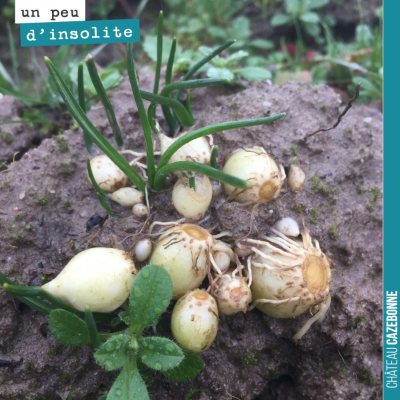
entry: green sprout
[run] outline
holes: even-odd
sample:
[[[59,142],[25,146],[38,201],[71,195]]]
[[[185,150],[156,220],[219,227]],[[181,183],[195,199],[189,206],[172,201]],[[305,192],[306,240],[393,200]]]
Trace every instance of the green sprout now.
[[[203,362],[200,357],[186,352],[171,340],[163,337],[149,337],[146,328],[157,324],[158,320],[168,307],[172,296],[172,281],[167,271],[162,267],[155,265],[148,265],[138,273],[131,288],[129,302],[130,311],[123,311],[116,315],[112,315],[93,313],[87,306],[84,313],[70,309],[59,300],[51,296],[45,298],[51,302],[46,304],[36,296],[46,294],[38,287],[26,287],[11,285],[6,277],[0,273],[0,281],[3,285],[5,290],[21,300],[49,316],[49,329],[58,342],[68,346],[81,346],[91,344],[95,351],[94,356],[97,362],[108,371],[122,369],[107,395],[102,398],[110,400],[116,399],[127,400],[134,398],[138,400],[149,400],[147,388],[140,371],[145,366],[154,372],[160,371],[169,379],[175,381],[185,381],[193,378],[203,369]],[[100,322],[105,322],[104,317],[108,318],[108,322],[112,326],[122,326],[122,330],[111,333],[99,333]],[[59,344],[53,350],[54,355],[59,354]],[[103,321],[99,321],[99,315],[103,316]],[[43,304],[42,309],[38,306]]]
[[[134,64],[132,43],[127,43],[127,66],[129,78],[142,125],[146,147],[147,162],[148,188],[142,178],[99,132],[87,117],[83,105],[83,100],[81,96],[76,100],[58,70],[49,59],[45,57],[46,65],[61,96],[72,115],[84,132],[86,145],[90,153],[89,139],[95,143],[110,159],[116,165],[123,171],[138,189],[147,195],[151,196],[152,192],[162,190],[165,185],[167,176],[174,172],[196,172],[241,189],[247,189],[251,187],[251,183],[219,171],[216,167],[216,149],[210,166],[200,163],[188,161],[181,161],[168,164],[169,160],[181,147],[195,139],[218,132],[271,123],[283,117],[285,113],[277,114],[269,117],[254,119],[228,122],[207,126],[186,134],[174,141],[161,157],[156,168],[155,164],[153,142],[151,130],[160,135],[154,120],[157,105],[161,105],[164,116],[172,134],[176,132],[178,126],[192,126],[194,121],[190,104],[190,89],[224,84],[230,81],[226,79],[203,79],[189,80],[201,67],[235,42],[231,40],[210,53],[190,69],[180,82],[171,82],[175,50],[176,46],[176,39],[172,43],[166,73],[166,85],[158,95],[163,41],[162,35],[163,23],[163,15],[161,11],[158,22],[157,39],[157,59],[156,72],[153,93],[140,90],[137,72]],[[88,56],[86,61],[93,84],[104,106],[118,145],[122,145],[122,136],[116,120],[114,112],[97,72],[92,57]],[[96,190],[100,202],[110,215],[115,216],[107,205],[105,200],[109,196],[96,185],[88,163],[88,172],[92,183]],[[187,96],[186,107],[179,101],[183,90],[188,90]],[[143,99],[151,102],[146,114]],[[81,81],[78,68],[78,82]],[[83,91],[81,82],[79,93]],[[172,97],[175,90],[177,95]]]

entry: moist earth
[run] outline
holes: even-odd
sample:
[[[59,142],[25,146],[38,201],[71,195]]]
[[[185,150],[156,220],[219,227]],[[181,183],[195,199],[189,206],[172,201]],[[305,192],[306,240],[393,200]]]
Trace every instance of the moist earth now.
[[[194,380],[182,383],[170,382],[158,372],[147,383],[151,399],[183,399],[191,391],[190,399],[277,399],[281,400],[328,399],[382,399],[382,113],[367,106],[353,106],[336,129],[318,133],[305,140],[306,135],[320,127],[332,126],[345,106],[335,92],[327,86],[310,86],[295,82],[277,86],[264,82],[246,83],[246,89],[240,91],[231,87],[192,90],[192,104],[196,128],[225,121],[262,117],[285,111],[288,115],[272,124],[226,131],[214,134],[214,144],[219,145],[219,168],[233,149],[262,146],[287,168],[294,156],[308,178],[302,192],[294,193],[287,189],[275,202],[253,207],[214,199],[210,211],[211,217],[201,225],[215,232],[229,231],[233,235],[224,239],[230,241],[247,235],[258,238],[281,216],[290,216],[303,223],[333,262],[331,291],[333,303],[323,321],[314,325],[299,342],[290,339],[311,315],[305,315],[292,319],[275,319],[255,310],[233,316],[221,316],[217,338],[211,348],[201,354],[205,368]],[[145,233],[151,221],[172,221],[182,218],[172,209],[171,196],[173,177],[168,181],[167,188],[151,198],[152,216],[147,225],[134,219],[130,210],[112,202],[111,207],[120,218],[119,222],[109,218],[102,226],[86,231],[86,223],[93,214],[106,215],[86,177],[86,151],[82,130],[67,131],[56,139],[45,139],[38,148],[29,150],[5,172],[0,174],[0,270],[17,284],[40,285],[42,276],[54,278],[73,256],[88,247],[122,245],[126,251]],[[64,399],[72,392],[68,399],[95,399],[108,391],[117,373],[106,372],[96,364],[90,346],[71,347],[58,344],[49,331],[47,317],[29,308],[0,289],[0,399]],[[125,79],[110,97],[125,140],[124,148],[142,152],[145,148],[142,130],[128,80]],[[87,115],[103,135],[116,145],[103,107],[98,103]],[[157,326],[157,335],[172,338],[169,324],[172,304]],[[143,90],[152,90],[154,74],[142,73],[140,85]],[[159,110],[157,117],[165,132],[167,127]],[[95,147],[95,156],[101,152]]]

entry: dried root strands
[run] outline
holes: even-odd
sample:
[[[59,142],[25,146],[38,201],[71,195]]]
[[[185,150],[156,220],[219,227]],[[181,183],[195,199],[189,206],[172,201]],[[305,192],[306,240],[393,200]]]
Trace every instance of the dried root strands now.
[[[250,239],[245,240],[247,245],[252,244],[255,255],[251,258],[251,264],[253,279],[252,291],[253,295],[253,305],[268,315],[280,318],[291,318],[303,314],[315,306],[325,301],[328,297],[330,292],[331,272],[331,262],[320,249],[317,240],[314,247],[307,229],[302,232],[302,241],[290,239],[272,227],[271,231],[277,236],[264,237],[265,241],[261,241]]]
[[[189,219],[200,220],[206,213],[211,203],[213,192],[212,186],[208,177],[201,174],[195,174],[194,178],[195,184],[194,188],[190,188],[189,178],[185,177],[181,177],[175,184],[172,193],[172,199],[175,209],[184,217]]]
[[[124,187],[110,194],[109,198],[114,201],[125,207],[129,207],[130,208],[139,203],[142,203],[144,199],[144,196],[142,192],[134,188],[130,187]]]
[[[223,245],[210,234],[209,232],[197,225],[191,224],[182,224],[169,229],[162,233],[155,246],[149,263],[163,266],[169,273],[173,282],[173,299],[177,299],[191,289],[198,288],[205,278],[210,267],[210,254],[217,251],[222,251],[227,253],[231,256],[232,251],[229,246]]]
[[[329,294],[324,302],[319,305],[318,307],[319,309],[315,315],[307,321],[305,325],[291,338],[294,340],[300,340],[308,330],[315,321],[322,320],[329,308],[331,303],[331,295]]]
[[[218,311],[216,303],[213,297],[205,291],[197,289],[188,293],[179,299],[173,310],[171,320],[171,327],[172,333],[177,342],[185,349],[191,353],[197,354],[208,349],[213,342],[216,336],[218,328]]]
[[[303,170],[299,167],[296,165],[292,164],[290,167],[288,175],[288,184],[291,190],[295,192],[300,191],[301,191],[304,185],[305,181],[305,174]]]
[[[215,282],[213,294],[217,302],[219,312],[224,315],[233,315],[239,312],[246,312],[252,299],[251,291],[245,279],[241,276],[232,277],[232,269],[228,273],[221,277]]]
[[[74,256],[59,275],[53,280],[41,287],[46,291],[57,297],[66,304],[80,311],[84,311],[87,305],[94,312],[108,313],[113,311],[122,305],[129,296],[132,284],[137,272],[135,265],[128,253],[117,249],[109,248],[93,248],[84,251]]]
[[[281,165],[276,163],[274,159],[262,148],[249,148],[251,149],[240,150],[234,153],[228,160],[223,169],[223,172],[248,181],[252,183],[252,188],[245,190],[239,190],[228,184],[223,184],[225,193],[239,202],[253,204],[261,202],[262,203],[272,201],[278,197],[283,183],[286,177],[284,169]]]
[[[107,193],[112,193],[126,186],[128,182],[128,178],[109,158],[105,155],[101,155],[93,158],[90,162],[90,164],[95,180],[102,190]],[[87,176],[90,184],[92,184],[87,173]]]
[[[181,147],[180,149],[173,154],[168,163],[172,163],[180,161],[192,161],[208,165],[210,163],[211,155],[211,149],[208,141],[204,136],[199,138],[195,139]],[[167,149],[173,143],[180,137],[187,133],[183,133],[175,138],[171,138],[161,133],[158,136],[160,140],[160,150],[162,156]]]

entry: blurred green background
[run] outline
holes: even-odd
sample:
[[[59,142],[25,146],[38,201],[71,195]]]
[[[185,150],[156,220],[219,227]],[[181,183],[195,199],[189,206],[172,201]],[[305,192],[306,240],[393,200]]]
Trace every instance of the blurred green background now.
[[[86,20],[140,18],[141,28],[141,43],[134,44],[135,58],[141,70],[154,69],[156,50],[155,30],[160,9],[164,10],[164,57],[166,62],[173,36],[178,42],[174,67],[175,74],[183,74],[205,54],[229,39],[237,39],[236,43],[227,51],[202,68],[202,76],[229,78],[232,85],[246,86],[246,81],[267,80],[279,84],[292,80],[313,84],[327,84],[340,94],[345,102],[354,95],[356,83],[363,82],[358,103],[374,103],[382,109],[382,84],[383,80],[382,53],[382,33],[383,15],[382,0],[156,0],[86,0]],[[89,51],[94,56],[105,88],[110,89],[118,84],[126,72],[124,46],[111,44],[99,46],[59,46],[28,48],[20,48],[19,26],[14,24],[14,0],[4,0],[0,10],[0,94],[14,96],[24,104],[24,111],[21,120],[41,129],[44,137],[58,133],[74,124],[48,76],[43,60],[44,54],[51,58],[72,90],[77,93],[77,65]],[[96,102],[96,93],[86,72],[85,77],[85,88],[88,108]]]

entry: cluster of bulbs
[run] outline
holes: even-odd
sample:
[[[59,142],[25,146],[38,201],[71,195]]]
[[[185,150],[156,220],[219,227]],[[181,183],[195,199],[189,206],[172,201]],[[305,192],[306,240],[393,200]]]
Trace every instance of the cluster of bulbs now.
[[[195,354],[202,352],[211,346],[217,334],[219,314],[230,315],[251,310],[255,307],[266,314],[278,318],[292,318],[309,311],[315,315],[292,337],[299,340],[314,322],[323,317],[330,305],[331,262],[320,249],[318,241],[312,240],[304,224],[300,227],[294,219],[288,217],[278,220],[266,235],[257,239],[243,238],[230,245],[219,239],[224,233],[213,236],[209,231],[194,223],[171,223],[172,227],[162,232],[154,245],[149,238],[139,240],[133,249],[136,261],[163,266],[169,273],[173,283],[173,297],[177,302],[172,313],[171,326],[173,336],[182,347]],[[137,272],[130,256],[121,250],[101,248],[93,248],[75,256],[56,279],[46,284],[43,288],[78,310],[83,310],[87,304],[95,312],[110,312],[120,307],[129,295],[131,286]],[[279,196],[286,176],[284,168],[261,147],[233,151],[222,171],[252,183],[251,189],[237,189],[227,184],[222,185],[227,198],[245,204],[254,204],[272,201]],[[143,193],[134,188],[126,187],[129,178],[104,155],[91,159],[92,171],[98,185],[115,201],[124,206],[133,208],[133,214],[138,217],[146,216],[148,212]],[[176,172],[178,179],[173,188],[172,199],[175,209],[185,218],[190,221],[202,219],[209,208],[213,196],[220,194],[220,186],[203,175],[197,174],[193,176],[196,185],[190,185],[190,178]],[[206,138],[201,137],[184,146],[170,158],[169,163],[188,160],[209,164],[211,157],[211,148]],[[294,191],[302,190],[305,180],[305,175],[301,168],[292,164],[288,173],[288,187]],[[161,154],[176,140],[160,134]],[[208,289],[199,289],[206,277],[210,280]]]

